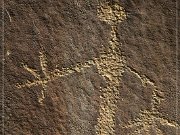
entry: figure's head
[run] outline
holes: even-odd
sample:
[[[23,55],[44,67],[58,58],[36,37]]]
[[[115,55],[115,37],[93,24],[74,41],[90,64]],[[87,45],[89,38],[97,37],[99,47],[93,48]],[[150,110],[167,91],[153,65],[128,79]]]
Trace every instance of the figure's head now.
[[[103,21],[104,21],[111,25],[116,25],[116,24],[121,22],[126,19],[126,15],[125,10],[121,6],[117,4],[111,5],[108,3],[104,3],[106,4],[100,4],[102,5],[98,6],[97,12],[98,16],[102,22]]]

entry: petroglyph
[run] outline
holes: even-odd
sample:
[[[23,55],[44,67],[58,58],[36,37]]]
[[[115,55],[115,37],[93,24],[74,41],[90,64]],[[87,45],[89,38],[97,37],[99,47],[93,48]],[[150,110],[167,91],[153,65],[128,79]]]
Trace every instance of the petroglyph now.
[[[100,56],[99,58],[95,58],[84,63],[80,63],[72,67],[59,69],[55,69],[53,72],[49,72],[47,68],[47,60],[44,54],[45,53],[40,52],[40,60],[41,70],[45,76],[42,78],[38,75],[34,69],[32,69],[25,65],[24,68],[25,69],[33,75],[36,79],[37,80],[29,81],[25,82],[27,83],[21,84],[16,84],[17,88],[21,89],[25,87],[31,87],[39,85],[40,85],[44,88],[41,91],[41,95],[39,99],[39,101],[41,104],[45,97],[45,93],[47,89],[47,83],[56,79],[60,77],[66,76],[75,72],[80,72],[85,68],[90,67],[94,64],[96,66],[100,75],[102,75],[107,84],[107,87],[101,89],[102,95],[99,97],[101,98],[100,105],[100,115],[98,119],[98,123],[96,127],[96,133],[100,135],[110,134],[114,134],[115,122],[115,112],[117,107],[116,103],[119,96],[119,92],[118,89],[120,80],[125,68],[125,58],[122,53],[121,50],[121,45],[117,36],[118,35],[117,28],[118,23],[119,23],[126,19],[126,15],[124,10],[121,6],[117,4],[113,5],[110,6],[109,3],[101,4],[98,8],[98,16],[102,22],[103,21],[104,21],[108,23],[111,27],[111,35],[109,43],[109,49],[102,52],[100,52]]]
[[[9,21],[12,22],[12,19],[7,9],[5,9],[6,12],[9,18]]]
[[[7,56],[11,55],[11,51],[9,50],[7,50],[6,54]]]
[[[158,128],[158,124],[160,124],[164,126],[167,126],[175,128],[179,128],[179,127],[178,123],[174,121],[170,121],[162,116],[161,115],[160,113],[151,111],[143,110],[145,111],[141,111],[138,118],[137,118],[132,121],[127,122],[130,124],[127,125],[122,127],[125,128],[134,129],[132,133],[129,135],[138,135],[143,133],[147,133],[145,134],[150,135],[151,131],[154,130],[157,135],[163,135],[162,130]]]
[[[115,134],[115,114],[117,107],[117,101],[119,96],[119,92],[118,88],[120,85],[119,83],[123,72],[124,72],[125,63],[125,59],[122,53],[121,49],[121,45],[117,36],[118,35],[117,28],[118,23],[119,23],[126,19],[126,15],[124,10],[119,4],[109,5],[109,3],[104,3],[106,4],[101,4],[98,8],[97,13],[98,11],[98,17],[99,17],[101,21],[103,21],[107,23],[111,26],[111,35],[109,43],[109,47],[106,53],[102,52],[100,58],[96,60],[95,58],[95,60],[99,73],[103,76],[106,81],[107,85],[107,88],[102,88],[101,90],[102,94],[100,97],[100,105],[98,123],[96,126],[96,134],[99,135],[111,135]]]
[[[150,80],[147,76],[143,75],[141,75],[134,69],[132,67],[126,66],[126,70],[127,70],[138,77],[141,81],[143,86],[145,87],[148,83],[149,84],[153,86],[155,86],[154,82]]]
[[[119,88],[122,76],[125,71],[127,71],[133,74],[141,80],[142,86],[147,87],[145,86],[150,85],[153,87],[152,92],[152,102],[150,111],[146,110],[141,111],[138,118],[133,119],[135,120],[129,121],[128,125],[121,127],[126,128],[136,128],[136,131],[132,134],[140,134],[144,131],[148,134],[153,126],[156,131],[157,135],[163,135],[162,131],[159,129],[157,124],[165,125],[173,127],[180,127],[176,122],[170,121],[164,118],[157,110],[160,103],[163,99],[163,92],[159,91],[154,81],[153,81],[145,75],[142,75],[134,69],[126,64],[125,57],[122,52],[122,47],[119,39],[118,38],[118,24],[124,21],[127,17],[124,9],[119,4],[115,3],[114,5],[110,5],[109,3],[105,3],[98,6],[97,10],[97,14],[100,20],[105,22],[110,25],[111,29],[110,33],[109,46],[107,50],[100,52],[100,58],[94,58],[83,63],[79,63],[73,66],[67,67],[63,67],[60,69],[55,69],[51,73],[48,69],[48,61],[46,57],[44,52],[39,52],[40,56],[39,57],[40,61],[41,69],[40,69],[44,76],[42,77],[38,74],[36,70],[28,67],[27,65],[23,65],[23,68],[32,74],[36,78],[32,81],[27,80],[25,83],[15,85],[18,89],[22,89],[26,87],[42,86],[41,95],[38,99],[39,103],[43,104],[42,103],[46,96],[46,92],[48,88],[48,83],[57,79],[61,77],[67,76],[73,73],[77,72],[81,72],[85,68],[89,68],[93,66],[97,67],[98,72],[103,78],[106,81],[107,87],[101,89],[99,116],[97,120],[97,125],[95,126],[97,135],[115,135],[115,115],[117,108],[117,103],[119,96]]]
[[[36,79],[32,81],[27,80],[26,83],[22,84],[16,84],[16,86],[19,90],[20,89],[27,87],[30,87],[28,88],[35,86],[41,85],[42,86],[41,95],[38,99],[39,103],[43,104],[42,103],[45,97],[45,93],[47,90],[47,86],[48,82],[52,81],[59,78],[60,77],[67,76],[75,72],[79,72],[83,70],[85,68],[91,67],[95,63],[91,60],[90,60],[82,64],[81,62],[73,67],[59,69],[55,69],[52,72],[48,71],[47,66],[47,59],[43,52],[38,53],[40,54],[39,59],[40,59],[41,71],[43,72],[44,76],[42,79],[35,69],[33,69],[28,67],[27,65],[23,65],[23,68],[32,74]]]
[[[142,86],[146,87],[148,84],[152,86],[153,87],[152,92],[152,100],[151,104],[152,110],[153,112],[157,111],[157,108],[160,103],[160,101],[164,100],[163,97],[164,96],[163,92],[162,92],[159,90],[158,89],[155,83],[155,82],[150,79],[145,75],[142,75],[140,74],[134,69],[132,67],[126,66],[126,70],[130,72],[135,75],[136,75],[137,78],[139,78],[142,84]]]
[[[101,21],[105,21],[106,22],[112,26],[113,25],[118,25],[116,24],[120,23],[126,19],[126,14],[123,8],[124,7],[122,7],[118,4],[117,3],[113,5],[109,5],[111,4],[107,2],[108,3],[104,3],[102,4],[97,8],[98,16],[99,17]]]
[[[45,77],[43,78],[41,78],[39,74],[36,73],[36,70],[30,68],[26,65],[23,65],[23,68],[32,74],[37,80],[32,82],[28,81],[24,84],[22,85],[18,84],[17,86],[18,88],[22,88],[28,86],[26,87],[30,87],[34,85],[42,85],[43,89],[41,91],[41,95],[38,100],[41,104],[42,102],[45,97],[45,92],[47,88],[47,85],[46,85],[48,81],[50,78],[49,74],[47,70],[47,62],[46,58],[42,52],[40,52],[40,61],[41,69]]]
[[[162,114],[157,110],[159,105],[162,100],[164,100],[163,96],[163,92],[162,92],[159,90],[158,89],[154,81],[153,81],[146,76],[144,75],[139,74],[136,70],[130,67],[126,66],[126,70],[130,72],[135,75],[138,78],[141,80],[142,86],[146,87],[149,84],[153,87],[152,92],[151,108],[150,112],[149,110],[144,110],[140,112],[139,117],[134,119],[134,120],[128,122],[129,124],[121,127],[129,129],[134,129],[133,133],[129,134],[132,135],[137,135],[145,133],[145,134],[150,135],[152,130],[158,135],[163,135],[162,131],[158,128],[158,124],[160,124],[164,126],[169,126],[175,128],[179,128],[179,126],[177,122],[173,121],[171,121],[162,116]]]
[[[118,86],[120,85],[119,83],[121,80],[122,73],[126,70],[133,74],[141,80],[142,86],[147,87],[145,86],[150,85],[153,87],[152,90],[151,111],[144,110],[139,114],[139,118],[135,119],[134,121],[130,122],[128,126],[125,126],[126,128],[135,127],[138,129],[132,134],[143,134],[140,132],[144,131],[148,134],[151,128],[154,127],[157,135],[162,135],[162,131],[158,127],[156,122],[158,121],[161,125],[165,125],[175,127],[180,126],[175,122],[171,122],[162,116],[158,111],[158,106],[163,99],[163,93],[159,90],[154,81],[153,81],[145,75],[140,74],[134,69],[126,65],[126,61],[124,56],[121,50],[121,44],[117,36],[118,34],[117,29],[117,25],[121,22],[127,18],[124,9],[119,5],[117,3],[113,5],[109,5],[109,3],[105,3],[100,5],[97,10],[99,19],[107,23],[111,26],[111,37],[109,43],[109,48],[106,54],[102,53],[101,58],[96,61],[95,62],[97,66],[99,72],[105,79],[107,84],[108,84],[107,88],[101,90],[102,94],[100,104],[100,109],[99,111],[100,115],[98,119],[98,123],[96,127],[96,133],[99,135],[115,135],[115,114],[117,106],[116,104],[119,96]]]

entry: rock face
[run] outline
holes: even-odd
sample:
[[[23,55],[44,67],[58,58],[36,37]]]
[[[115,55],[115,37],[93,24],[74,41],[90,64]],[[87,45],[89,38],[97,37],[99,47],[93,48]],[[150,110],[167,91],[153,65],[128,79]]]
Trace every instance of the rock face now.
[[[2,71],[1,87],[4,88],[4,100],[0,102],[4,105],[4,116],[1,123],[2,131],[6,135],[180,135],[180,116],[178,112],[180,98],[178,88],[178,71],[180,66],[178,66],[177,45],[178,41],[177,24],[179,20],[177,13],[179,10],[176,1],[160,0],[147,0],[143,1],[137,0],[58,0],[6,0],[4,3],[4,11],[1,17],[4,16],[4,30],[1,41],[4,43],[4,54],[1,47],[1,65],[4,65],[4,74]]]

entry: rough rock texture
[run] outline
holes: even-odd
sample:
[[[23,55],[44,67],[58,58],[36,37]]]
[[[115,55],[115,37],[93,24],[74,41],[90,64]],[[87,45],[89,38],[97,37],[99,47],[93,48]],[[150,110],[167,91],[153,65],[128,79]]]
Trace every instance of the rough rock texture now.
[[[180,135],[180,114],[176,111],[180,106],[176,101],[180,102],[179,91],[177,93],[177,74],[176,70],[180,68],[177,64],[176,49],[176,32],[177,28],[176,19],[176,4],[175,0],[93,0],[6,0],[4,4],[4,40],[5,50],[4,54],[5,60],[4,87],[5,93],[4,108],[5,112],[4,125],[5,135]],[[2,46],[0,49],[2,55]]]

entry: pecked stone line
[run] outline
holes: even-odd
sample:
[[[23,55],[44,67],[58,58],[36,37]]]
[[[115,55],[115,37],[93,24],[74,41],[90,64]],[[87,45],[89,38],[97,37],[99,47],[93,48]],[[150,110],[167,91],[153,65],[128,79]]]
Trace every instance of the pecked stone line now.
[[[119,96],[119,92],[118,87],[121,85],[119,84],[123,71],[124,73],[125,63],[125,59],[121,51],[121,45],[119,40],[117,36],[118,34],[117,28],[118,24],[119,23],[126,19],[126,15],[123,9],[120,5],[116,4],[112,5],[109,5],[109,3],[104,3],[106,4],[101,4],[98,8],[98,17],[99,17],[101,21],[107,22],[111,27],[111,33],[108,50],[106,52],[102,52],[100,58],[94,60],[97,67],[99,74],[103,76],[107,84],[107,88],[101,88],[100,104],[99,115],[98,120],[97,118],[96,133],[98,135],[114,135],[115,133],[115,114],[117,107],[117,100]]]

